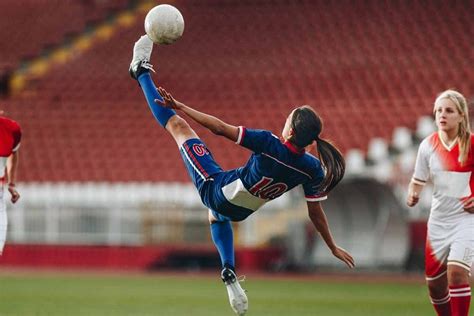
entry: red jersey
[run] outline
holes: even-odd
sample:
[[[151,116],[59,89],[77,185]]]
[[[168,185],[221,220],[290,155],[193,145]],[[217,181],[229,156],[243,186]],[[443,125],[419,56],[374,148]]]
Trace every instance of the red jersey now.
[[[0,178],[4,177],[5,168],[7,159],[11,154],[19,149],[21,137],[21,129],[18,123],[12,120],[5,117],[0,117]]]

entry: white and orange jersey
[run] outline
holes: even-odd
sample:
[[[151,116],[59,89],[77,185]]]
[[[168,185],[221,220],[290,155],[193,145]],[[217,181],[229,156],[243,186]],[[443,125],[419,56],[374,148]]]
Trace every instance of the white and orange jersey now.
[[[4,177],[7,158],[14,152],[15,152],[19,149],[21,137],[21,129],[18,123],[10,119],[4,117],[0,117],[0,179]]]
[[[445,144],[437,132],[436,132],[424,139],[420,145],[414,171],[413,182],[424,186],[429,179],[433,184],[433,194],[430,217],[430,221],[441,223],[453,223],[470,214],[463,210],[462,201],[473,195],[474,189],[474,135],[471,134],[471,146],[468,158],[463,166],[459,161],[459,142],[456,140],[449,146]]]

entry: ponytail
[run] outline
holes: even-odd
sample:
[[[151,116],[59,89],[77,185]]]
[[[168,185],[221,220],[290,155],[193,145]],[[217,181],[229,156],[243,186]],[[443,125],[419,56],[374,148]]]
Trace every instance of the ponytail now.
[[[291,127],[294,132],[288,140],[298,147],[303,148],[316,141],[317,149],[319,157],[325,171],[325,176],[318,188],[320,192],[327,193],[333,189],[343,178],[345,171],[345,162],[343,156],[337,148],[329,142],[319,137],[323,127],[323,122],[321,118],[312,107],[307,105],[294,109],[291,122]]]
[[[330,192],[342,179],[344,175],[345,171],[345,161],[343,156],[339,150],[333,145],[329,142],[325,140],[318,137],[316,138],[317,150],[319,154],[320,159],[324,167],[325,171],[325,176],[323,180],[320,185],[320,189],[326,194]]]

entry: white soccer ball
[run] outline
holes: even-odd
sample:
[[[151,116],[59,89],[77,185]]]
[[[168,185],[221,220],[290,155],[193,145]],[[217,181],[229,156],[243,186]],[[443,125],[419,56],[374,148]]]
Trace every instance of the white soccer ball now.
[[[172,44],[182,36],[184,29],[184,20],[182,15],[178,9],[173,6],[166,4],[162,4],[151,9],[146,16],[144,25],[146,33],[153,42],[157,44]]]

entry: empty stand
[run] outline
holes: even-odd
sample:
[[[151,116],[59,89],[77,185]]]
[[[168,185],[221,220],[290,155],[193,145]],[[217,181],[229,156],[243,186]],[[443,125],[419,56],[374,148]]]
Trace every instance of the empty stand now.
[[[447,88],[456,87],[468,96],[473,93],[472,50],[468,44],[474,35],[471,23],[472,2],[464,1],[450,3],[439,1],[425,3],[364,1],[359,3],[316,1],[210,1],[190,1],[178,0],[173,3],[182,11],[186,24],[183,38],[174,45],[156,47],[151,60],[157,70],[156,82],[165,87],[179,99],[199,109],[218,116],[232,124],[267,129],[279,135],[288,114],[297,105],[312,104],[325,121],[324,136],[332,140],[345,152],[352,148],[367,150],[370,139],[380,137],[390,141],[395,126],[404,126],[414,130],[418,117],[431,114],[431,105],[437,93]],[[133,43],[143,32],[144,13],[138,13],[134,27],[117,30],[110,40],[96,43],[91,50],[80,53],[68,64],[54,68],[46,76],[31,83],[23,95],[4,101],[7,112],[22,124],[25,133],[22,151],[21,178],[27,181],[189,181],[174,142],[155,122],[136,83],[129,78],[128,71]],[[0,18],[0,36],[11,40],[2,42],[0,60],[15,63],[22,54],[38,54],[45,43],[57,43],[62,40],[65,33],[81,31],[90,20],[103,20],[113,12],[127,7],[127,1],[21,1],[22,5],[31,7],[20,15],[17,2],[11,0],[0,3],[0,12],[11,12],[17,22],[28,20],[28,10],[41,11],[34,27],[20,27],[17,34],[7,30],[14,26]],[[234,168],[245,162],[249,152],[213,135],[193,124],[223,168]],[[92,5],[101,7],[92,11]]]

